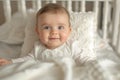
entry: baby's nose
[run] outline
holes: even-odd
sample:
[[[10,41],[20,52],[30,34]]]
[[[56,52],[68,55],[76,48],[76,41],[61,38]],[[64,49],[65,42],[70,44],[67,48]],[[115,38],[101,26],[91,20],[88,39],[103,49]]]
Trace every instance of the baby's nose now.
[[[52,29],[51,34],[54,35],[58,34],[58,30]]]

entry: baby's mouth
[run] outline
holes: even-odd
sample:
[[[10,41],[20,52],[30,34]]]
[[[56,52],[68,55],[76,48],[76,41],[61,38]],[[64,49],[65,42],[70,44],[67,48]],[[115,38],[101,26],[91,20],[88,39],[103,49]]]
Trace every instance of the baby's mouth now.
[[[49,38],[49,40],[58,40],[60,38]]]

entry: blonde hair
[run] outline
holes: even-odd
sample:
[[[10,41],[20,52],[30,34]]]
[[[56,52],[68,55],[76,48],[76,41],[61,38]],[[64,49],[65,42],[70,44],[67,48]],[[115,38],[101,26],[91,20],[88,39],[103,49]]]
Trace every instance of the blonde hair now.
[[[38,22],[38,17],[43,14],[45,13],[52,12],[50,13],[55,13],[62,12],[67,14],[69,19],[70,20],[70,15],[66,8],[65,8],[62,6],[56,3],[49,3],[44,6],[37,12],[36,17],[36,26]],[[69,24],[70,22],[69,20]]]

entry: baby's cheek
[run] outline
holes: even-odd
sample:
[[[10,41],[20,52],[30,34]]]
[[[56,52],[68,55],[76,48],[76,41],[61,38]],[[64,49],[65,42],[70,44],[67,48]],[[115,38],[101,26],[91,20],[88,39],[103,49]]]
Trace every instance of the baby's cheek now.
[[[66,41],[69,35],[67,33],[63,33],[62,36],[62,41]]]

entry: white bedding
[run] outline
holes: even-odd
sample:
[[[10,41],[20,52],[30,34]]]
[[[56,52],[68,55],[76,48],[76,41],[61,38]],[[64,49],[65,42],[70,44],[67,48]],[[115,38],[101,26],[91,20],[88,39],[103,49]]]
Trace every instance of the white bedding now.
[[[10,64],[10,65],[0,67],[0,80],[120,80],[120,59],[113,53],[115,53],[109,45],[105,43],[105,45],[103,42],[103,46],[97,46],[96,49],[97,60],[94,62],[79,66],[74,65],[74,61],[72,59],[66,58],[60,60],[56,60],[52,62],[43,62],[32,60],[21,63]],[[25,26],[22,25],[27,25],[25,24],[19,24],[17,28],[17,30],[24,32],[19,35],[20,34],[15,34],[11,33],[9,36],[5,37],[0,37],[1,39],[0,46],[0,57],[8,59],[16,58],[20,56],[23,41],[24,41],[23,37],[25,37],[25,32],[24,34]],[[101,45],[101,40],[97,38],[98,42],[97,45]],[[3,31],[1,35],[0,33],[0,36],[3,35],[7,35]],[[11,27],[13,30],[11,31],[15,31],[13,28],[12,26],[13,24],[10,25],[9,28]],[[4,27],[0,27],[0,31],[2,31],[2,28]],[[17,36],[13,38],[11,37],[15,35],[17,35]],[[18,36],[21,39],[17,39]],[[23,28],[24,29],[21,29],[21,25]],[[6,44],[9,42],[11,44]],[[19,17],[15,17],[16,19]],[[6,27],[7,31],[10,31],[7,29]],[[7,43],[2,43],[5,42]],[[19,23],[19,20],[18,21]]]
[[[72,61],[70,60],[72,59],[64,59],[64,63],[62,60],[60,60],[53,62],[45,63],[41,63],[37,61],[32,60],[21,63],[14,64],[4,67],[6,66],[1,67],[0,70],[1,68],[0,75],[0,80],[17,80],[15,79],[20,80],[119,80],[120,78],[119,72],[117,72],[117,70],[111,68],[114,68],[112,67],[106,67],[113,70],[110,74],[110,71],[107,71],[98,64],[98,62],[90,63],[84,64],[86,65],[78,66],[74,66]],[[120,70],[118,66],[117,65],[118,71],[119,69]],[[68,62],[69,60],[69,64]]]
[[[120,78],[120,76],[118,70],[120,70],[119,68],[120,67],[115,64],[114,66],[117,66],[115,69],[112,64],[112,67],[107,67],[107,69],[102,68],[98,63],[99,62],[90,63],[80,66],[73,66],[73,65],[71,59],[64,59],[64,63],[62,60],[59,60],[54,62],[44,63],[37,61],[33,61],[35,60],[28,61],[21,63],[14,64],[6,66],[0,67],[0,80],[17,80],[15,79],[20,80],[119,80]],[[69,61],[71,61],[71,62],[67,63],[65,63]],[[111,71],[107,71],[109,70],[113,70],[112,71],[112,74]]]
[[[90,63],[84,64],[86,65],[76,66],[74,65],[74,61],[68,58],[67,60],[66,58],[63,60],[59,60],[52,62],[43,62],[32,60],[21,63],[10,64],[10,65],[0,67],[0,80],[16,80],[17,77],[17,80],[120,80],[120,62],[119,58],[115,55],[113,54],[114,52],[109,45],[107,46],[105,46],[95,52],[99,55],[98,56],[97,61]],[[20,55],[15,53],[18,53],[20,50],[20,45],[9,45],[2,43],[0,43],[1,44],[0,47],[0,57],[1,55],[9,59],[12,58],[18,57]],[[14,53],[12,52],[13,50],[14,52]],[[9,54],[6,53],[9,52]],[[4,55],[2,54],[5,53]]]

